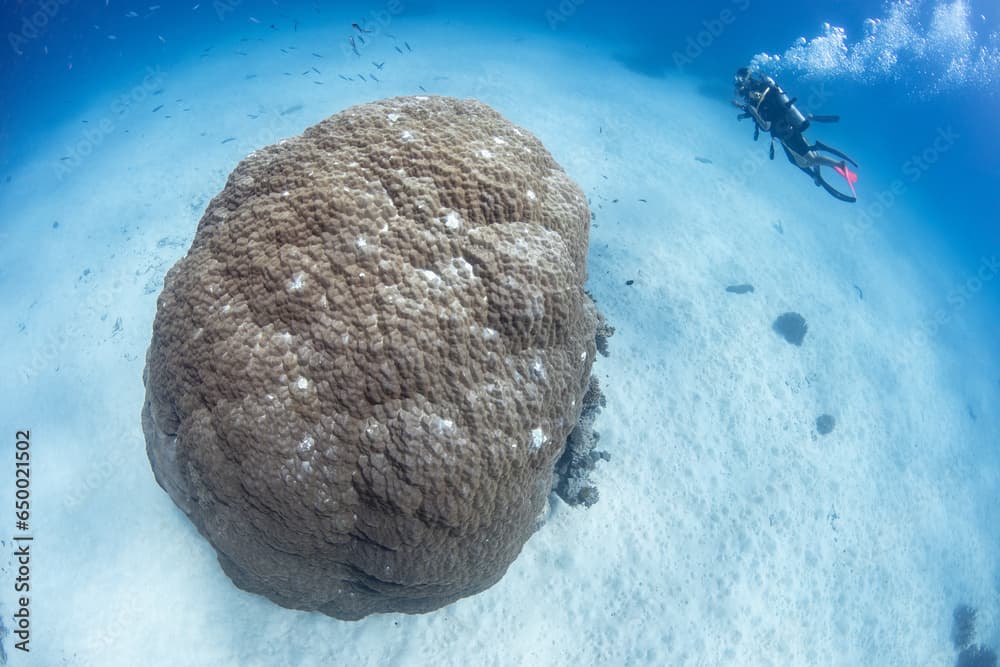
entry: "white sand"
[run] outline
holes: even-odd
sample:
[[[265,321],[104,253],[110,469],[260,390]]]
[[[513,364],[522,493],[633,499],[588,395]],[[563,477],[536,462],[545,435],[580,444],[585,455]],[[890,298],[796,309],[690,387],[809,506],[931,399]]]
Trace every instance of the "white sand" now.
[[[31,427],[34,440],[33,652],[28,662],[5,642],[12,664],[65,665],[945,665],[955,660],[948,638],[953,607],[962,601],[979,608],[979,638],[1000,645],[1000,536],[995,519],[1000,424],[995,344],[978,328],[975,298],[924,343],[916,334],[964,271],[925,246],[899,253],[890,239],[919,213],[899,205],[868,233],[850,238],[844,224],[851,214],[779,159],[772,163],[727,106],[695,93],[695,81],[643,79],[596,52],[538,36],[487,35],[468,26],[439,27],[398,19],[390,29],[416,51],[400,58],[386,41],[361,60],[388,60],[381,84],[346,83],[336,77],[359,69],[329,46],[340,34],[299,32],[293,57],[276,53],[288,40],[243,45],[247,57],[216,47],[212,56],[162,72],[162,95],[147,97],[119,115],[109,109],[119,89],[53,134],[0,200],[3,221],[4,395],[0,412],[8,429]],[[597,467],[601,501],[588,511],[554,502],[551,515],[501,581],[489,591],[426,616],[382,615],[352,623],[286,610],[234,588],[217,564],[213,551],[152,479],[141,434],[142,368],[163,273],[185,252],[204,207],[242,156],[355,103],[419,90],[482,99],[538,135],[590,198],[597,216],[591,239],[589,286],[616,329],[610,358],[596,364],[609,401],[597,425],[612,460]],[[53,171],[83,130],[108,118],[115,128],[60,182]],[[803,313],[810,329],[801,349],[771,332],[773,318],[788,309]],[[827,411],[838,419],[833,434],[817,437],[814,418]],[[730,295],[723,287],[746,281],[756,286],[754,294]],[[860,188],[880,177],[863,173]],[[323,76],[300,74],[313,65]]]

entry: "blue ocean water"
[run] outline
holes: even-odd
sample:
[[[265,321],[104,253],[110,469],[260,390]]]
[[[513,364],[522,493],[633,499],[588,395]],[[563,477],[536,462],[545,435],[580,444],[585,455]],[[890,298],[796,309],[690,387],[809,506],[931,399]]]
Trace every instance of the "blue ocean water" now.
[[[158,497],[136,437],[142,360],[162,274],[185,249],[205,204],[242,156],[350,105],[394,94],[440,93],[482,98],[540,135],[591,197],[599,225],[592,236],[592,290],[612,306],[628,360],[688,340],[682,322],[700,321],[703,299],[666,282],[685,278],[641,253],[684,237],[692,274],[742,278],[751,254],[767,251],[757,269],[766,283],[770,264],[790,267],[772,282],[788,284],[796,273],[818,303],[816,318],[857,336],[858,346],[810,361],[797,382],[811,386],[813,374],[842,381],[823,390],[827,402],[876,404],[896,421],[838,419],[843,451],[885,445],[885,470],[841,470],[841,487],[852,487],[852,476],[871,481],[871,506],[897,487],[919,495],[914,469],[947,469],[915,504],[941,510],[898,520],[924,529],[928,549],[899,556],[927,570],[941,596],[940,625],[905,632],[947,637],[956,604],[980,605],[978,642],[1000,647],[1000,528],[996,471],[1000,465],[1000,162],[1000,11],[992,0],[782,2],[767,0],[724,0],[677,5],[596,0],[490,3],[393,0],[355,4],[232,0],[175,3],[2,1],[0,59],[0,231],[9,248],[0,278],[17,384],[4,389],[5,423],[26,414],[72,443],[81,423],[101,443],[99,421],[114,422],[135,446],[133,471],[100,476]],[[766,136],[754,144],[751,126],[731,107],[733,73],[742,65],[771,76],[808,112],[839,115],[836,124],[814,124],[808,134],[848,153],[860,165],[856,204],[833,201],[782,158],[768,161]],[[71,382],[58,374],[134,321],[108,306],[52,343],[35,323],[39,312],[102,273],[110,281],[135,280],[137,331],[107,377],[135,386],[101,395],[134,402],[109,418],[83,407],[89,383],[100,384],[102,369],[89,367]],[[667,368],[688,379],[697,403],[717,404],[721,421],[747,425],[736,439],[699,424],[675,432],[675,442],[694,432],[721,440],[709,451],[772,438],[765,400],[738,401],[745,384],[718,390],[728,373],[719,369],[707,389],[697,369],[636,363],[646,374],[630,377],[608,432],[628,444],[631,402],[655,401]],[[774,664],[774,647],[796,641],[774,636],[748,642],[746,629],[704,641],[739,646],[738,655],[697,653],[676,636],[698,632],[692,624],[608,631],[582,664]],[[894,662],[837,615],[875,618],[879,611],[830,595],[811,604],[842,630],[828,655],[785,654],[786,664],[848,664],[860,654],[871,664],[955,664],[958,652],[944,640],[938,653],[918,649]],[[244,634],[234,644],[178,659],[179,664],[263,664],[311,664],[330,653],[281,653],[270,662]],[[68,510],[52,529],[63,541],[108,558],[97,526]],[[740,601],[735,575],[724,597],[692,601],[691,618],[760,613]],[[616,220],[604,177],[657,206],[653,219],[641,208]],[[116,647],[126,627],[144,628],[136,613],[105,622],[104,664],[129,664]],[[393,77],[392,69],[412,53],[450,49],[463,57]],[[351,20],[394,36],[358,57],[350,51]],[[486,638],[493,664],[568,664],[567,653],[520,653],[510,660]],[[837,289],[873,309],[857,320],[817,285],[842,267]],[[606,602],[632,610],[680,606],[677,582],[642,600]],[[378,639],[388,629],[372,627],[355,635],[357,664],[379,664]],[[641,309],[615,291],[626,277],[657,288]],[[318,79],[331,93],[324,109],[287,82]],[[260,115],[268,94],[272,121],[255,136],[226,128]],[[88,194],[93,216],[64,194],[84,177],[103,184]],[[967,508],[959,533],[977,544],[967,552],[949,537],[952,503]],[[169,253],[116,272],[124,257],[140,255],[131,238]],[[97,512],[118,511],[103,483],[85,486]],[[431,664],[428,653],[402,646],[385,664]],[[610,473],[602,502],[615,508],[615,491],[642,482]],[[848,368],[883,368],[884,384],[851,381]],[[713,189],[693,168],[710,166],[738,190]],[[706,232],[717,201],[719,235],[733,254],[715,263],[720,241]],[[241,599],[232,608],[280,624],[286,619]],[[494,620],[514,612],[489,606],[465,611],[468,632],[477,613]],[[703,161],[675,170],[674,146],[694,151]],[[369,61],[387,61],[385,80],[358,86],[357,72],[381,76]],[[81,618],[50,600],[47,608],[69,629]],[[50,489],[75,478],[51,457]],[[909,349],[915,339],[921,352],[886,361],[871,350]],[[940,602],[922,588],[899,604],[915,607]],[[845,560],[806,550],[803,560],[834,568]],[[221,69],[232,74],[223,100],[208,79]],[[9,586],[0,597],[5,626],[15,627]],[[21,359],[42,354],[46,371],[20,372]],[[74,232],[78,249],[57,248],[56,228]],[[850,545],[861,561],[879,562],[885,551]],[[71,656],[74,642],[50,643],[46,657]],[[592,73],[571,72],[560,57],[595,63]],[[940,435],[950,445],[922,459],[919,450]],[[73,277],[50,282],[68,259],[80,260]],[[2,642],[11,664],[35,664],[13,649],[9,637]],[[229,606],[203,611],[210,622],[224,625]],[[629,447],[622,443],[607,467],[630,462]],[[213,581],[212,555],[200,554],[207,566],[191,575]],[[824,507],[819,524],[834,527],[842,514]],[[743,497],[726,497],[735,516],[752,504]],[[145,203],[112,204],[133,187]],[[75,315],[52,312],[43,318],[50,328]],[[165,515],[175,508],[152,500],[146,511]],[[786,381],[775,396],[809,391]],[[128,610],[143,609],[152,601],[129,596]],[[636,164],[668,166],[662,171],[628,172]],[[810,465],[833,471],[841,464],[832,457]],[[740,333],[735,326],[709,332],[723,339]],[[300,631],[327,620],[287,621]],[[430,619],[427,636],[451,637]],[[199,132],[205,155],[187,152]],[[125,168],[107,164],[108,155],[130,160]],[[695,470],[710,456],[702,454],[684,464]],[[541,570],[552,564],[541,555],[528,555]],[[73,229],[74,219],[91,221],[94,229]],[[851,565],[831,578],[859,576]],[[890,576],[868,573],[871,588]],[[674,356],[696,355],[697,341]],[[175,208],[155,210],[160,195]],[[567,574],[565,587],[587,587]],[[619,109],[613,119],[592,110]],[[146,189],[159,178],[164,192]],[[574,103],[565,81],[579,89]],[[669,502],[655,511],[670,516]]]
[[[373,22],[390,21],[397,13],[439,21],[446,41],[451,20],[476,20],[516,32],[546,31],[614,56],[629,68],[653,79],[679,74],[698,78],[705,96],[722,99],[731,93],[731,73],[760,54],[760,71],[778,75],[783,88],[808,101],[819,90],[823,111],[842,115],[844,123],[827,131],[844,138],[869,169],[897,174],[906,180],[924,180],[923,187],[908,189],[907,198],[920,201],[938,236],[942,234],[970,260],[983,249],[997,247],[997,203],[990,190],[1000,174],[996,120],[1000,107],[998,64],[1000,20],[990,2],[833,2],[792,5],[745,0],[672,6],[568,0],[558,3],[505,3],[502,8],[476,4],[401,0],[397,3],[358,4],[350,11]],[[344,9],[335,3],[249,2],[137,4],[133,3],[18,2],[6,0],[2,17],[5,40],[0,78],[5,103],[0,111],[0,166],[9,170],[56,124],[105,89],[132,85],[152,68],[175,66],[203,55],[201,49],[324,25]],[[935,155],[934,141],[949,143],[942,156]],[[934,159],[932,168],[923,170],[921,156]]]

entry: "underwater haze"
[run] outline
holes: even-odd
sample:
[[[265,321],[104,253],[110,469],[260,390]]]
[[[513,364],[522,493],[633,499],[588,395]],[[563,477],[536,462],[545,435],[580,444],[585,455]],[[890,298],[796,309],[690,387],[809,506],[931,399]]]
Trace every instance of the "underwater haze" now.
[[[0,399],[4,462],[0,469],[0,665],[811,665],[995,665],[1000,638],[1000,10],[994,0],[829,1],[725,0],[679,4],[596,0],[484,3],[390,0],[361,3],[224,0],[165,3],[0,0],[0,296],[4,326]],[[144,369],[166,272],[189,251],[202,216],[241,160],[352,106],[398,96],[437,96],[478,99],[538,138],[586,196],[591,214],[586,286],[615,332],[593,366],[606,400],[593,425],[600,437],[591,479],[600,497],[590,506],[568,504],[553,491],[538,525],[502,578],[484,591],[425,614],[382,613],[351,622],[285,608],[232,584],[211,545],[156,482],[143,438]],[[839,164],[806,174],[754,118],[734,89],[734,74],[744,66],[756,82],[769,76],[810,121],[803,137]]]

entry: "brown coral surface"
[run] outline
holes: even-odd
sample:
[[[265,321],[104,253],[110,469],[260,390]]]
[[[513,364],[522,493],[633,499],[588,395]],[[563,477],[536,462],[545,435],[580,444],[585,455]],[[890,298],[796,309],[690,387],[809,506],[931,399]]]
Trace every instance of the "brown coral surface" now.
[[[202,217],[190,250],[168,273],[159,302],[144,375],[147,394],[142,416],[149,457],[157,480],[215,548],[225,571],[237,585],[286,606],[353,620],[377,611],[425,612],[486,589],[502,576],[534,529],[552,485],[553,466],[579,417],[595,354],[595,312],[583,288],[590,216],[585,197],[536,138],[478,101],[410,96],[361,105],[336,114],[293,138],[255,152],[240,163]]]

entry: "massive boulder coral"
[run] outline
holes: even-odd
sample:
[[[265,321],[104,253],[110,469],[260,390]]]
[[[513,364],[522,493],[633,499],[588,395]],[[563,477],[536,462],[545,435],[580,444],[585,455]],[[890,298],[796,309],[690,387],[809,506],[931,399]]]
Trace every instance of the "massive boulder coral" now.
[[[425,612],[486,589],[500,579],[534,529],[553,484],[553,467],[580,415],[595,353],[596,310],[583,289],[590,217],[585,197],[536,138],[478,101],[411,96],[352,107],[306,130],[302,135],[256,151],[239,164],[203,215],[188,253],[168,273],[159,300],[144,376],[147,397],[141,418],[155,478],[216,549],[223,569],[237,585],[286,606],[353,620],[374,612]]]

